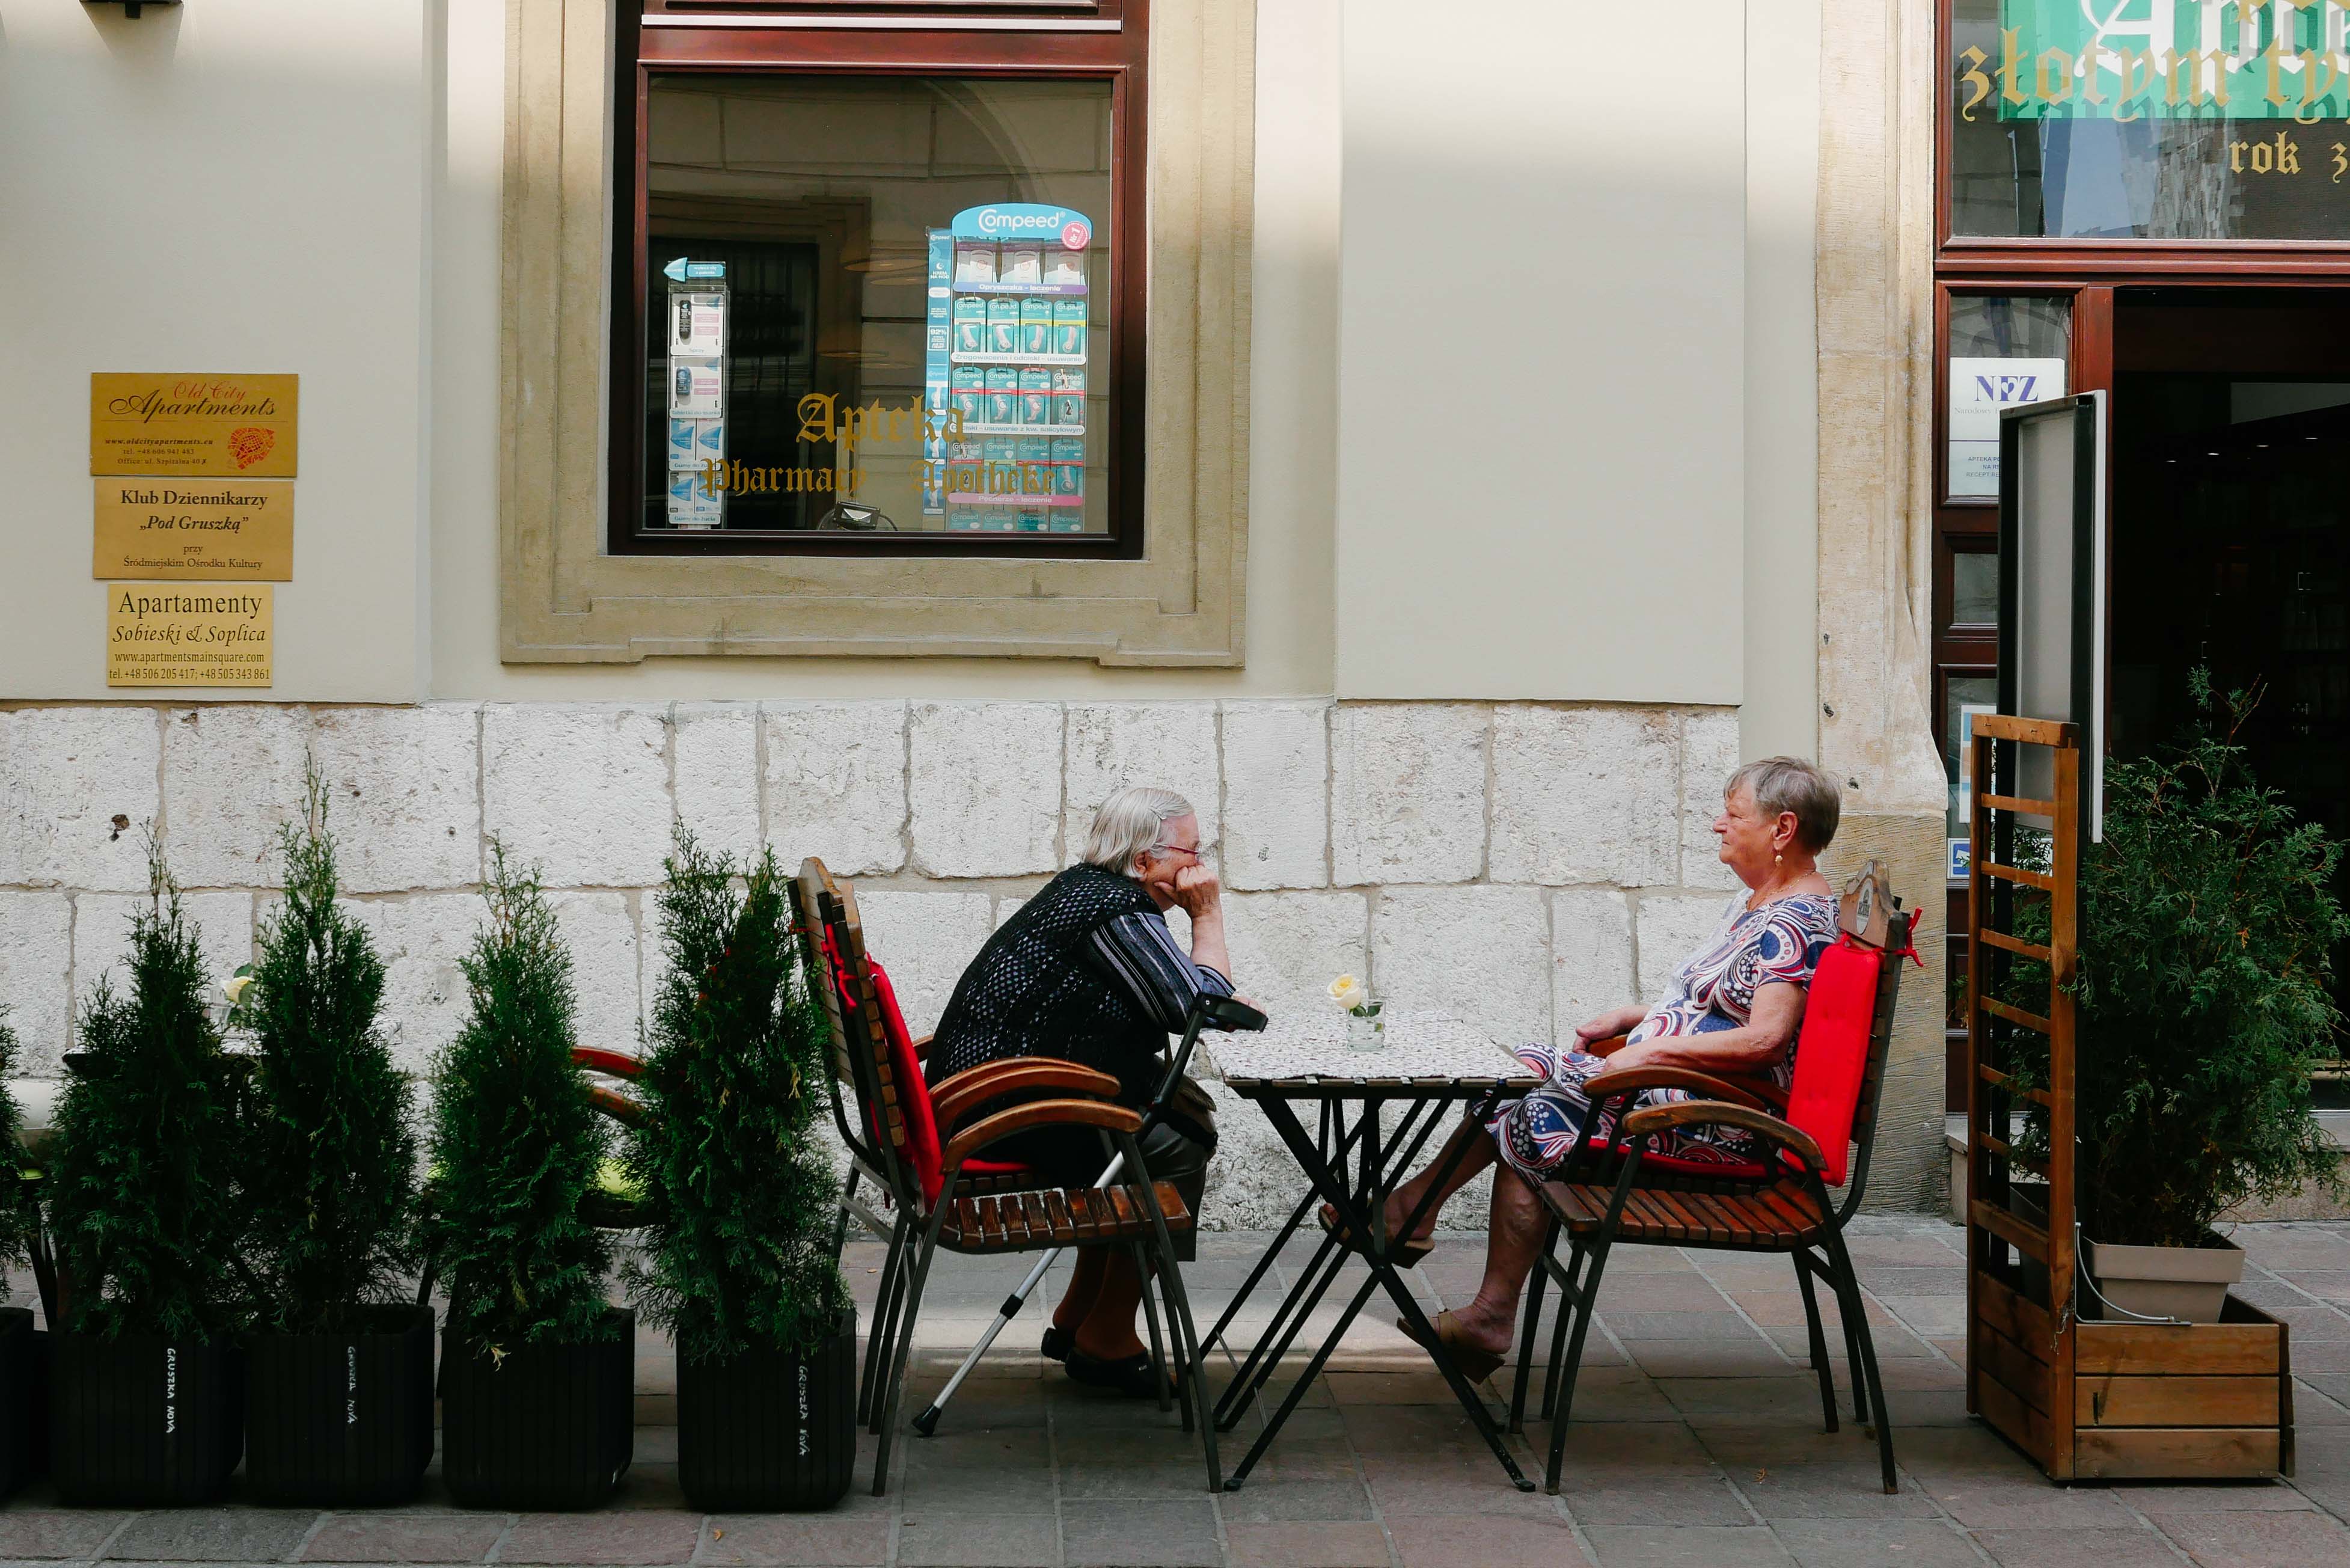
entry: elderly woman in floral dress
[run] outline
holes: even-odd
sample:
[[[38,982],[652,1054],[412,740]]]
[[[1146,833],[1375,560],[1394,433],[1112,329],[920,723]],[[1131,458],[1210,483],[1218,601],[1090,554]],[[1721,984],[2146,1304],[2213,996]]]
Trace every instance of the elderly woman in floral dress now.
[[[1836,932],[1837,901],[1814,863],[1838,826],[1839,799],[1834,782],[1810,762],[1776,756],[1745,765],[1731,777],[1714,828],[1721,859],[1748,889],[1731,899],[1713,932],[1674,972],[1668,994],[1653,1007],[1626,1006],[1586,1022],[1565,1048],[1529,1044],[1516,1053],[1542,1081],[1523,1099],[1503,1106],[1485,1123],[1463,1122],[1445,1151],[1461,1156],[1411,1238],[1400,1231],[1430,1192],[1444,1157],[1399,1189],[1388,1201],[1385,1223],[1406,1263],[1426,1255],[1442,1203],[1487,1165],[1501,1161],[1492,1197],[1485,1274],[1473,1301],[1436,1319],[1437,1332],[1471,1379],[1490,1376],[1512,1348],[1520,1293],[1536,1259],[1545,1225],[1532,1186],[1552,1176],[1581,1141],[1609,1129],[1591,1124],[1593,1103],[1608,1096],[1610,1077],[1641,1068],[1675,1066],[1729,1079],[1762,1080],[1783,1091],[1791,1081],[1793,1048],[1814,968]],[[1749,1136],[1731,1128],[1677,1128],[1664,1152],[1685,1159],[1745,1164],[1760,1158]],[[1638,1096],[1636,1106],[1691,1098],[1684,1090],[1653,1089]]]

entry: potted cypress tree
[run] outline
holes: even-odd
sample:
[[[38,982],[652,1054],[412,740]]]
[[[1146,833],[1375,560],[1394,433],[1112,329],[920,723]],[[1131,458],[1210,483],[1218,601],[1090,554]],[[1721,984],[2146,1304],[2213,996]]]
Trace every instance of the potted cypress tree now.
[[[2107,767],[2105,842],[2085,847],[2080,881],[2081,962],[2076,990],[2076,1119],[2087,1263],[2107,1304],[2141,1314],[2218,1322],[2229,1285],[2241,1279],[2243,1254],[2210,1231],[2221,1213],[2249,1199],[2281,1198],[2311,1182],[2341,1192],[2340,1159],[2314,1117],[2309,1074],[2318,1057],[2330,1056],[2343,1021],[2329,994],[2334,952],[2350,928],[2333,890],[2342,848],[2252,778],[2238,737],[2262,695],[2258,688],[2219,697],[2202,670],[2189,676],[2201,718],[2175,748]]]
[[[258,1501],[355,1508],[404,1502],[417,1492],[432,1449],[432,1314],[429,1307],[398,1300],[410,1258],[417,1149],[410,1090],[377,1026],[386,972],[366,930],[337,899],[337,873],[324,783],[313,767],[306,778],[306,819],[281,831],[285,900],[263,925],[259,961],[236,999],[259,1044],[249,1110],[248,1253],[262,1285],[247,1360],[247,1486]]]
[[[443,1472],[452,1496],[464,1506],[502,1510],[590,1508],[608,1497],[631,1459],[634,1314],[606,1303],[610,1242],[581,1217],[581,1202],[597,1185],[609,1138],[573,1059],[575,999],[570,960],[536,873],[518,870],[493,839],[487,922],[462,965],[471,990],[471,1013],[436,1064],[432,1158],[435,1174],[422,1224],[427,1251],[448,1291],[442,1359]]]
[[[2311,1183],[2341,1193],[2341,1160],[2314,1117],[2310,1074],[2344,1026],[2330,993],[2334,953],[2350,928],[2333,888],[2343,848],[2252,778],[2238,737],[2261,696],[2258,689],[2219,696],[2199,669],[2189,677],[2199,717],[2176,744],[2147,757],[2107,763],[2103,843],[2083,846],[2079,873],[2080,954],[2075,983],[2074,1115],[2084,1263],[2110,1314],[2219,1323],[2245,1257],[2211,1230],[2222,1213],[2251,1199],[2275,1199]],[[2006,987],[2012,1002],[2047,995],[2046,968],[2017,961]],[[2045,1159],[2049,1114],[2031,1106],[2018,1152]],[[2045,942],[2048,909],[2039,903],[2017,909],[2018,935]],[[2045,1061],[2022,1062],[2019,1080],[2044,1087]]]
[[[47,1417],[47,1359],[49,1337],[35,1329],[32,1310],[0,1304],[0,1500],[4,1500],[38,1469],[45,1449],[40,1438]],[[7,1021],[5,1005],[0,1005],[0,1272],[29,1262],[38,1240],[39,1219],[36,1179],[20,1139],[20,1114],[7,1085],[16,1065],[18,1042]]]
[[[244,1374],[236,1340],[250,1296],[234,1257],[242,1220],[236,1083],[208,1008],[208,984],[197,935],[156,846],[150,845],[151,897],[131,920],[127,990],[118,992],[102,978],[81,1008],[78,1054],[57,1113],[48,1209],[61,1284],[62,1330],[54,1342],[50,1469],[60,1499],[73,1505],[141,1507],[186,1505],[213,1501],[224,1492],[242,1451]]]
[[[855,1460],[856,1313],[829,1242],[838,1183],[813,1127],[825,1082],[827,1025],[806,935],[794,929],[785,883],[770,848],[743,868],[680,831],[659,903],[668,961],[638,1088],[644,1113],[629,1134],[627,1169],[639,1189],[645,1246],[629,1281],[649,1318],[671,1330],[677,1346],[680,1481],[689,1500],[705,1511],[827,1508],[847,1493]]]

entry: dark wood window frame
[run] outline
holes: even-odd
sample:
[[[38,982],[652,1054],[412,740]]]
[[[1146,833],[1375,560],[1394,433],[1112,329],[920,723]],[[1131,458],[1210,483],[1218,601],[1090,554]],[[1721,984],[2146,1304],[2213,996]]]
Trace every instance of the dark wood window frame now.
[[[777,0],[645,0],[621,7],[614,49],[612,280],[608,434],[607,549],[612,556],[809,556],[1143,559],[1147,354],[1148,0],[902,0],[814,5]],[[646,140],[650,78],[662,75],[773,73],[1107,80],[1112,88],[1112,265],[1106,535],[989,536],[941,534],[647,533],[640,525],[646,418],[637,389],[644,385],[647,201]]]
[[[2111,390],[2114,383],[2114,316],[2116,288],[2142,286],[2350,287],[2350,244],[2325,241],[2073,239],[1960,236],[1954,234],[1952,211],[1952,0],[1938,0],[1934,67],[1934,356],[1931,467],[1934,531],[1933,719],[1938,743],[1947,729],[1949,680],[1996,670],[1995,638],[1985,628],[1952,625],[1951,556],[1997,535],[1996,499],[1949,494],[1948,457],[1950,299],[1954,295],[2024,294],[2070,298],[2072,315],[2067,391]],[[1965,964],[1965,884],[1948,890],[1948,963],[1959,973]],[[1953,1109],[1963,1109],[1965,1033],[1952,1031],[1948,1076]]]

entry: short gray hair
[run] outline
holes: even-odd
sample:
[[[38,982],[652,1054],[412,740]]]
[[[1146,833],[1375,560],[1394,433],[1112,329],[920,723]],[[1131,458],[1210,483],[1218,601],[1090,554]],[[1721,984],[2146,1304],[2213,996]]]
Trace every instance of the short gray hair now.
[[[1795,840],[1799,847],[1814,855],[1825,849],[1834,838],[1840,821],[1841,794],[1833,779],[1814,763],[1800,758],[1780,755],[1748,763],[1733,773],[1724,788],[1725,801],[1742,785],[1750,789],[1758,806],[1770,817],[1791,812],[1796,818]]]
[[[1156,786],[1136,785],[1116,789],[1097,809],[1081,857],[1086,863],[1130,876],[1135,859],[1159,846],[1166,823],[1196,814],[1191,803],[1174,791]]]

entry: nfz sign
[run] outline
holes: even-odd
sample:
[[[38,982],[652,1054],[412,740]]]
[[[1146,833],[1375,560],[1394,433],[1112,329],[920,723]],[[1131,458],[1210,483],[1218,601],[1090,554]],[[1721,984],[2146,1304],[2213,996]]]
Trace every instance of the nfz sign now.
[[[1999,416],[2002,410],[2066,396],[2066,362],[2061,358],[1953,357],[1950,362],[1951,380],[1949,405],[1949,493],[1955,496],[1997,495],[1999,477]]]

